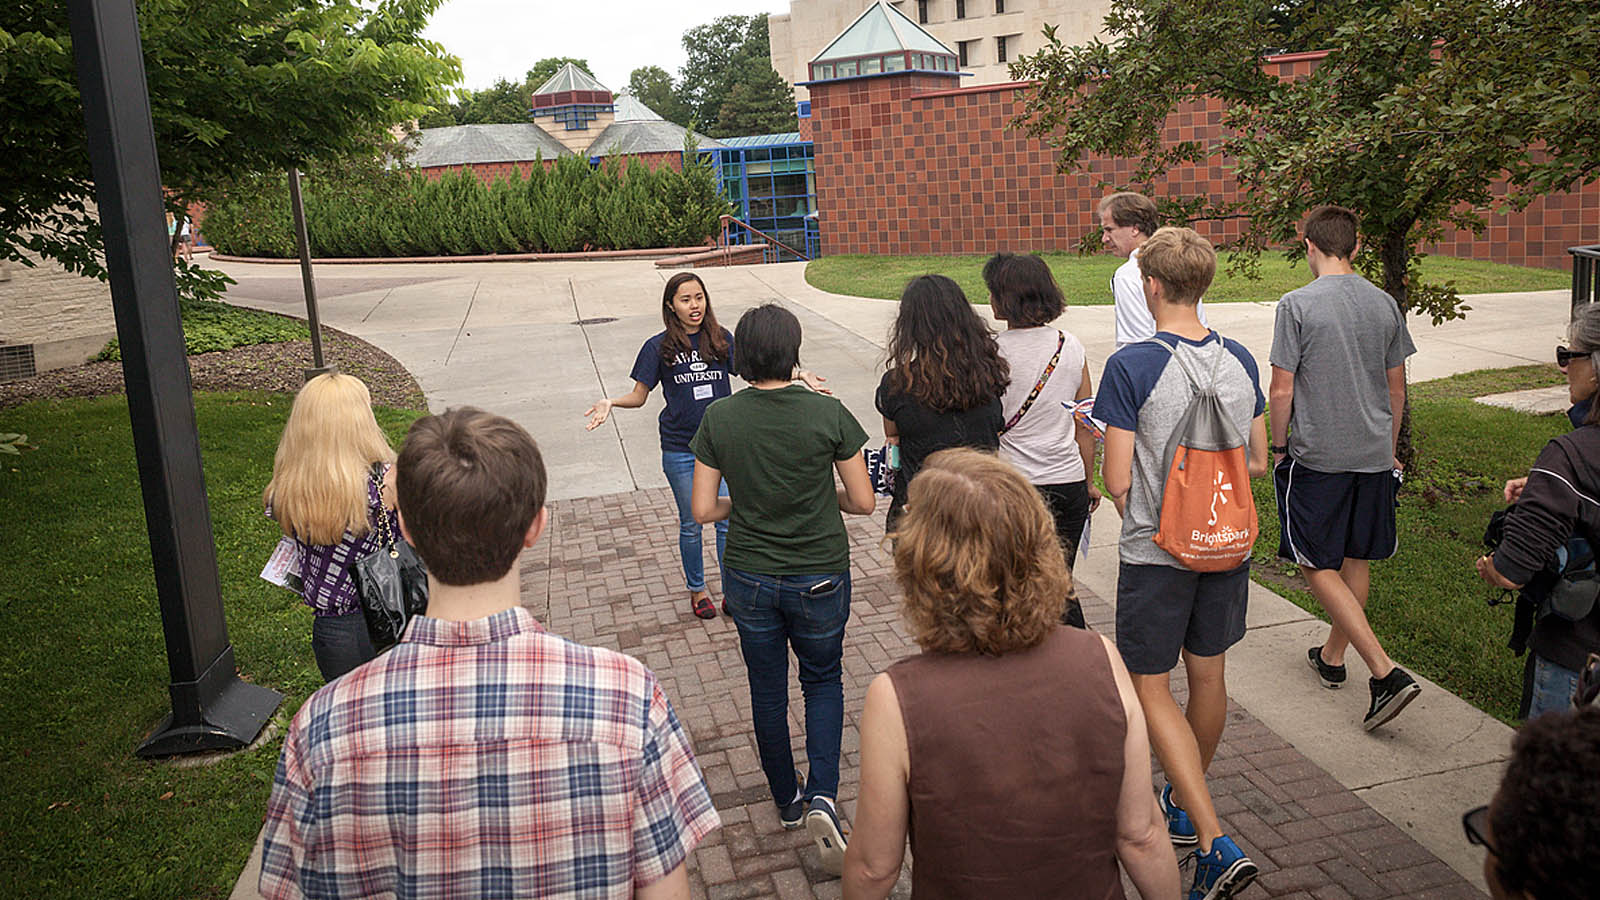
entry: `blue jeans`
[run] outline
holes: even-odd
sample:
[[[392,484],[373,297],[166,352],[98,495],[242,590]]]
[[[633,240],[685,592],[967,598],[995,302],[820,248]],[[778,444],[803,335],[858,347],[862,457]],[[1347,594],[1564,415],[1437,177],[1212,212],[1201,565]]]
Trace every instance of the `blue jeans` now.
[[[1531,720],[1545,712],[1571,709],[1577,684],[1578,672],[1560,666],[1536,654],[1534,662],[1532,690],[1527,719]]]
[[[313,617],[312,648],[320,672],[326,682],[330,682],[374,658],[376,653],[371,641],[363,613],[359,610],[341,615],[317,615]]]
[[[662,468],[671,488],[679,513],[679,549],[688,590],[692,592],[705,589],[702,543],[703,526],[694,520],[691,510],[691,498],[695,459],[691,452],[662,451]],[[725,548],[728,523],[725,519],[715,523],[717,558],[720,566]],[[729,496],[725,481],[719,488],[719,496]]]
[[[775,802],[782,806],[796,798],[797,790],[788,724],[788,649],[792,646],[797,660],[805,707],[806,752],[810,772],[802,795],[808,800],[817,796],[837,798],[843,716],[842,676],[842,641],[850,606],[851,584],[849,573],[771,576],[724,568],[724,595],[738,631],[750,687],[753,721],[760,760]]]

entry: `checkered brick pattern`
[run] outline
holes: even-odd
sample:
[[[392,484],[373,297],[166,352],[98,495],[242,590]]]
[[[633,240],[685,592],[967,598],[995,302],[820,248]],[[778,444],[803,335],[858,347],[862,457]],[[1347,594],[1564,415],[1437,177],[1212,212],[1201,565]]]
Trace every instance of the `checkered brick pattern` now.
[[[669,490],[655,489],[554,503],[550,531],[522,560],[524,602],[554,633],[635,655],[655,672],[690,736],[723,824],[691,856],[690,881],[694,897],[839,898],[840,882],[822,871],[817,852],[803,831],[783,831],[760,770],[751,726],[748,690],[733,623],[725,617],[704,621],[692,617],[677,558],[676,518]],[[1400,898],[1480,898],[1483,894],[1242,709],[1234,705],[1211,774],[1212,792],[1225,825],[1263,870],[1260,878],[1240,896],[1246,900],[1270,897],[1325,900]],[[845,714],[842,754],[841,811],[847,822],[854,819],[859,760],[859,718],[869,680],[895,660],[915,652],[901,624],[881,511],[868,518],[847,516],[854,587],[843,657]],[[1080,592],[1090,626],[1109,635],[1115,624],[1111,605],[1089,592]],[[802,706],[797,683],[791,688],[790,723],[798,758],[804,758]],[[708,587],[720,598],[714,558],[707,557]],[[894,897],[909,897],[910,878],[903,875]],[[1174,690],[1184,696],[1180,671]]]
[[[1096,205],[1103,192],[1095,182],[1129,183],[1134,166],[1131,160],[1097,158],[1085,173],[1057,174],[1055,153],[1046,143],[1007,126],[1023,109],[1025,83],[950,89],[950,78],[910,72],[901,75],[811,84],[810,88],[817,196],[824,253],[945,254],[1068,249],[1098,224]],[[1565,247],[1594,243],[1600,233],[1600,184],[1572,185],[1569,193],[1548,194],[1520,213],[1492,216],[1482,236],[1451,228],[1427,250],[1451,256],[1566,270],[1571,265]],[[1230,199],[1237,189],[1218,155],[1198,164],[1177,167],[1155,185],[1156,192]],[[1218,99],[1181,104],[1167,120],[1165,141],[1213,141],[1222,127],[1224,107]],[[1270,64],[1284,80],[1309,75],[1324,53],[1282,55]],[[1197,230],[1214,241],[1238,236],[1238,221],[1196,223]]]

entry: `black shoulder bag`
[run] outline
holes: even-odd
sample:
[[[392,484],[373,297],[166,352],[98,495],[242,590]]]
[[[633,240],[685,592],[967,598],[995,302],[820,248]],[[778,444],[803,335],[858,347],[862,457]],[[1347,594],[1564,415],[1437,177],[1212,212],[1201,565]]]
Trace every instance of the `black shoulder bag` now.
[[[350,572],[374,649],[383,650],[397,643],[412,617],[426,613],[428,598],[428,584],[426,568],[415,552],[391,524],[388,509],[380,509],[378,529],[381,545],[378,549],[353,563]]]

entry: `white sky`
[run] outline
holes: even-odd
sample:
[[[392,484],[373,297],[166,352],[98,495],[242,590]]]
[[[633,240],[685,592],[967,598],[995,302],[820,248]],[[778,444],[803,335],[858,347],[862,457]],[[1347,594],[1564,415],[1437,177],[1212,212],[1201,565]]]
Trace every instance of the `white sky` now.
[[[656,64],[676,78],[686,58],[681,43],[682,32],[725,15],[788,12],[788,0],[711,0],[705,3],[676,0],[446,0],[430,21],[424,34],[461,59],[465,88],[484,89],[502,77],[517,82],[541,58],[564,56],[587,60],[597,80],[615,92],[624,88],[633,69]]]

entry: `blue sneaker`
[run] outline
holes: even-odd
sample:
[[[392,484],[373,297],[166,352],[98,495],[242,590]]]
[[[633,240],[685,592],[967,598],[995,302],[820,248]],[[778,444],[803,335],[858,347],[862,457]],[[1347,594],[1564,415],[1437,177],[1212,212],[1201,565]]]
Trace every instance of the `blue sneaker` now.
[[[1176,846],[1195,846],[1198,842],[1197,834],[1186,812],[1171,799],[1172,787],[1169,783],[1164,786],[1159,799],[1159,805],[1166,819],[1170,841]]]
[[[1213,843],[1211,851],[1203,854],[1197,851],[1189,857],[1196,863],[1195,879],[1187,900],[1226,900],[1250,884],[1258,873],[1258,868],[1231,839],[1220,835]]]
[[[842,875],[847,842],[845,829],[838,817],[832,798],[820,795],[812,798],[804,820],[805,826],[818,848],[824,870],[836,876]]]

